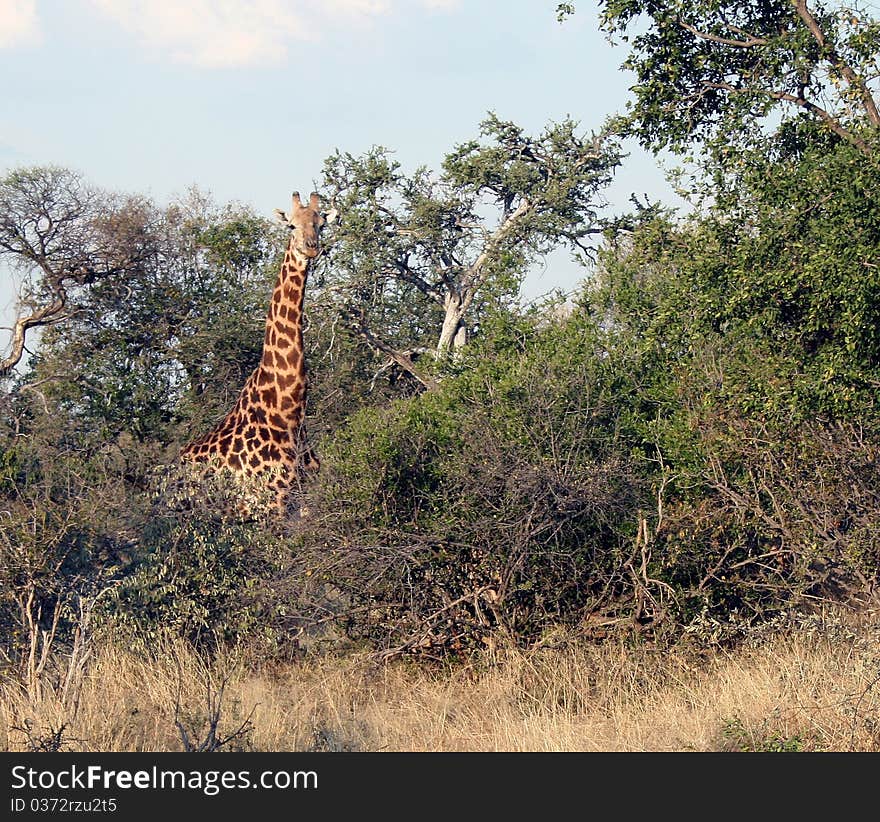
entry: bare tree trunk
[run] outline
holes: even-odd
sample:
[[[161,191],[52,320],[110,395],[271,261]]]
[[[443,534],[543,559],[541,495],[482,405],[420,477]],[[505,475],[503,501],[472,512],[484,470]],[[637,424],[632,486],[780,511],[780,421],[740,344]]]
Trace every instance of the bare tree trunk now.
[[[458,292],[450,290],[444,302],[445,314],[437,346],[437,356],[440,360],[452,351],[460,349],[466,340],[466,329],[462,322],[464,311],[462,296]]]
[[[469,309],[478,291],[483,285],[489,275],[487,263],[498,250],[502,242],[512,229],[527,219],[534,206],[524,197],[515,210],[507,214],[500,225],[488,240],[483,250],[466,274],[460,287],[456,288],[450,285],[444,301],[445,315],[437,347],[437,357],[442,358],[452,351],[459,351],[467,342],[467,330],[462,320]]]
[[[56,299],[51,303],[40,308],[25,316],[21,316],[16,319],[12,328],[11,351],[6,357],[0,357],[0,378],[8,376],[12,370],[21,360],[24,354],[28,330],[41,326],[49,325],[63,318],[66,294],[60,287],[56,293]]]

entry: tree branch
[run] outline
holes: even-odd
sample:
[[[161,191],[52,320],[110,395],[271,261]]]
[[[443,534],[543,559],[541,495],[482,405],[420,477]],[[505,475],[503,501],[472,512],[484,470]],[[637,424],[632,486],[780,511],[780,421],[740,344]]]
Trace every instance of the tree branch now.
[[[488,275],[485,269],[486,264],[495,252],[505,235],[534,208],[528,199],[523,198],[515,210],[508,212],[497,229],[488,238],[482,251],[472,265],[468,268],[459,286],[446,279],[446,294],[443,299],[444,317],[437,345],[437,356],[442,357],[447,354],[460,329],[461,320],[474,300],[476,294]]]
[[[880,114],[877,104],[865,82],[858,75],[845,61],[833,46],[829,45],[825,36],[816,18],[808,8],[805,0],[792,0],[798,15],[807,27],[829,61],[858,93],[861,98],[870,122],[876,127],[880,128]]]
[[[477,291],[484,281],[487,275],[484,271],[485,264],[495,252],[503,237],[533,209],[532,203],[524,197],[515,210],[509,213],[498,228],[489,238],[483,250],[475,261],[469,268],[463,280],[460,291],[461,297],[461,313],[465,312],[471,304]]]
[[[0,360],[0,378],[8,376],[11,371],[22,359],[24,352],[28,330],[35,327],[49,325],[62,319],[61,315],[66,305],[66,292],[59,288],[56,292],[56,299],[51,303],[27,315],[16,319],[12,331],[11,350],[9,355]]]
[[[752,48],[759,45],[767,45],[769,41],[764,38],[755,37],[739,29],[734,29],[746,37],[743,41],[730,38],[726,38],[700,31],[692,25],[679,20],[679,25],[699,38],[707,41],[731,46],[741,48]]]
[[[835,133],[843,139],[854,145],[863,153],[869,157],[873,156],[872,148],[864,139],[844,128],[837,119],[829,112],[807,99],[801,94],[797,95],[787,92],[748,88],[738,88],[729,83],[705,83],[704,88],[722,90],[738,94],[748,93],[753,94],[764,94],[776,100],[789,102],[806,110],[818,117]]]
[[[363,339],[370,347],[386,355],[395,362],[428,390],[433,391],[439,389],[439,382],[432,377],[421,373],[409,355],[394,348],[373,334],[365,324],[349,312],[350,326],[354,333]]]
[[[416,287],[422,293],[430,299],[442,304],[442,297],[436,288],[433,287],[427,282],[405,262],[397,260],[393,263],[395,271],[401,280]]]

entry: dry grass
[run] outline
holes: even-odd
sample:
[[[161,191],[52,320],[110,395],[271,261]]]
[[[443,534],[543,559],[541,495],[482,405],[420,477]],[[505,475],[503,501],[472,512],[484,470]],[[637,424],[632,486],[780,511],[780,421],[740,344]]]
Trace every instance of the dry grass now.
[[[509,751],[782,750],[880,750],[880,623],[865,616],[858,622],[820,618],[730,651],[701,656],[685,649],[659,651],[620,643],[548,649],[526,653],[510,650],[494,653],[473,664],[441,672],[406,662],[377,666],[364,657],[314,659],[273,669],[258,667],[233,654],[208,664],[184,646],[167,645],[148,659],[112,647],[99,651],[85,671],[75,705],[63,705],[46,686],[39,698],[29,697],[9,678],[0,687],[0,749],[21,750],[53,746],[52,734],[61,728],[63,750],[182,750],[182,737],[174,722],[179,718],[191,741],[203,740],[208,728],[207,698],[226,682],[218,728],[220,736],[242,730],[224,749],[269,750]]]

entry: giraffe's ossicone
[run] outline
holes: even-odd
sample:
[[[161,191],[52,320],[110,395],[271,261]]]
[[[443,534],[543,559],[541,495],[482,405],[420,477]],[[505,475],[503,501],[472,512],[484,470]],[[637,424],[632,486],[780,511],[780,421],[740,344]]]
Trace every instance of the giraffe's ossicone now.
[[[303,313],[305,288],[310,267],[321,252],[320,236],[322,228],[336,213],[323,215],[317,193],[313,192],[307,205],[302,204],[298,191],[293,193],[290,213],[276,210],[276,214],[290,229],[291,233],[284,259],[274,289],[267,316],[261,362],[246,381],[233,408],[217,426],[182,449],[180,457],[184,464],[197,465],[206,473],[224,473],[240,479],[250,490],[269,494],[278,513],[287,514],[298,491],[303,473],[319,468],[320,461],[307,443],[305,425],[307,381],[303,342]]]

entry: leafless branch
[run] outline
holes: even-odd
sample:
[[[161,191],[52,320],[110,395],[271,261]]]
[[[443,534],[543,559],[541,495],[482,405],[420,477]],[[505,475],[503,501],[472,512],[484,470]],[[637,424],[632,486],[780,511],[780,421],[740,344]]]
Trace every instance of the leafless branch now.
[[[742,30],[731,26],[729,28],[743,35],[744,39],[739,39],[727,38],[699,31],[696,27],[683,21],[679,21],[679,25],[699,38],[707,41],[740,48],[751,48],[769,43],[767,39],[753,36]]]
[[[439,382],[432,377],[421,372],[407,353],[398,350],[382,340],[371,331],[361,319],[356,318],[349,314],[350,326],[355,334],[365,341],[371,348],[384,354],[390,358],[426,388],[431,391],[439,389]]]
[[[60,284],[56,291],[56,296],[54,300],[29,314],[17,318],[13,326],[13,330],[10,353],[0,360],[0,378],[6,377],[21,360],[25,350],[27,332],[33,328],[50,325],[64,318],[63,312],[66,306],[67,295],[65,290]]]

